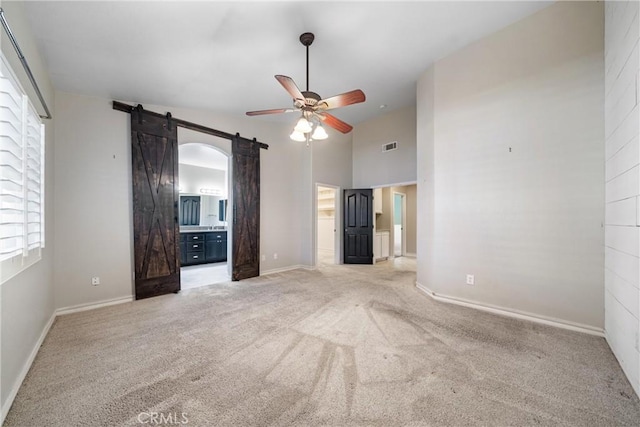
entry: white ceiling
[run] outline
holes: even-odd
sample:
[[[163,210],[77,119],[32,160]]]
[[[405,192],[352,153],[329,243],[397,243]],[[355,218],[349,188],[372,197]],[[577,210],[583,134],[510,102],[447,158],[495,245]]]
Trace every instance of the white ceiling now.
[[[287,107],[291,105],[291,98],[274,78],[275,73],[292,77],[301,89],[305,89],[305,48],[299,43],[299,35],[307,31],[315,33],[316,38],[310,49],[310,89],[324,98],[358,88],[366,92],[367,102],[335,110],[335,116],[353,124],[382,114],[380,104],[387,104],[387,111],[415,103],[415,81],[433,62],[480,38],[548,6],[550,2],[454,2],[263,2],[86,2],[34,1],[23,4],[56,88],[60,90],[134,102],[203,109],[239,114],[252,110]],[[277,116],[260,116],[253,120],[278,120]]]
[[[223,170],[227,171],[228,158],[227,156],[215,149],[205,144],[195,143],[179,144],[179,161],[181,164],[185,164],[202,167]]]

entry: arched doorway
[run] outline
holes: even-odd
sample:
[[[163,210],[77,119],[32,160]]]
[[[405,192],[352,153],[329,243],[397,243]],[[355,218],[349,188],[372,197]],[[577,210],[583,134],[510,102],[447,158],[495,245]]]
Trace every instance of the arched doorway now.
[[[185,290],[230,280],[231,250],[230,252],[231,230],[228,220],[230,193],[229,155],[219,148],[206,143],[196,142],[187,142],[179,145],[178,149],[179,171],[179,213],[180,235],[181,289]]]

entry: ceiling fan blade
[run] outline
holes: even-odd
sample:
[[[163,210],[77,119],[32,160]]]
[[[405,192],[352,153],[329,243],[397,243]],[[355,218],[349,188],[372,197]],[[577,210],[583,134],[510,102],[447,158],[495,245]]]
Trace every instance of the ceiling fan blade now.
[[[275,75],[275,77],[280,83],[287,91],[292,97],[294,101],[298,101],[302,103],[303,106],[306,103],[305,98],[295,83],[290,77],[282,75]]]
[[[290,108],[283,108],[279,109],[276,109],[262,110],[246,112],[246,115],[250,116],[263,115],[271,114],[286,113],[298,111],[298,110]]]
[[[346,123],[334,116],[328,113],[316,114],[324,123],[333,128],[345,134],[350,132],[353,128],[352,126]]]
[[[325,110],[342,107],[358,103],[364,102],[366,98],[362,90],[357,89],[352,91],[348,92],[318,101],[318,105],[326,104],[326,107],[319,106]]]

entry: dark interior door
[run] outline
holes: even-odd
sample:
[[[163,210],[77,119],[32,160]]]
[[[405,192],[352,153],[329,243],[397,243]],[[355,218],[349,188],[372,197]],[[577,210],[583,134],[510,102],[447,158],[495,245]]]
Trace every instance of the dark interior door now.
[[[134,265],[135,275],[135,297],[139,299],[180,291],[179,233],[178,216],[178,156],[176,127],[171,125],[167,118],[154,116],[142,110],[134,109],[131,114],[133,199]]]
[[[373,226],[372,222],[373,218],[372,214],[373,204],[373,190],[369,189],[346,189],[344,193],[344,264],[373,264]]]
[[[200,225],[200,196],[180,196],[180,225],[192,226],[195,225],[195,226]]]
[[[232,280],[236,281],[247,278],[259,276],[259,244],[260,210],[260,145],[254,141],[235,136],[232,141],[233,171],[233,220],[232,228],[233,232],[232,253]]]

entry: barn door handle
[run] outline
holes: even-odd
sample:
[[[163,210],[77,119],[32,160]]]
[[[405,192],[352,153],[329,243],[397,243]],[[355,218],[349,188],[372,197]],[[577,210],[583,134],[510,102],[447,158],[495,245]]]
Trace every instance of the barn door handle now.
[[[236,224],[237,222],[237,208],[235,204],[234,203],[233,212],[233,223]]]

